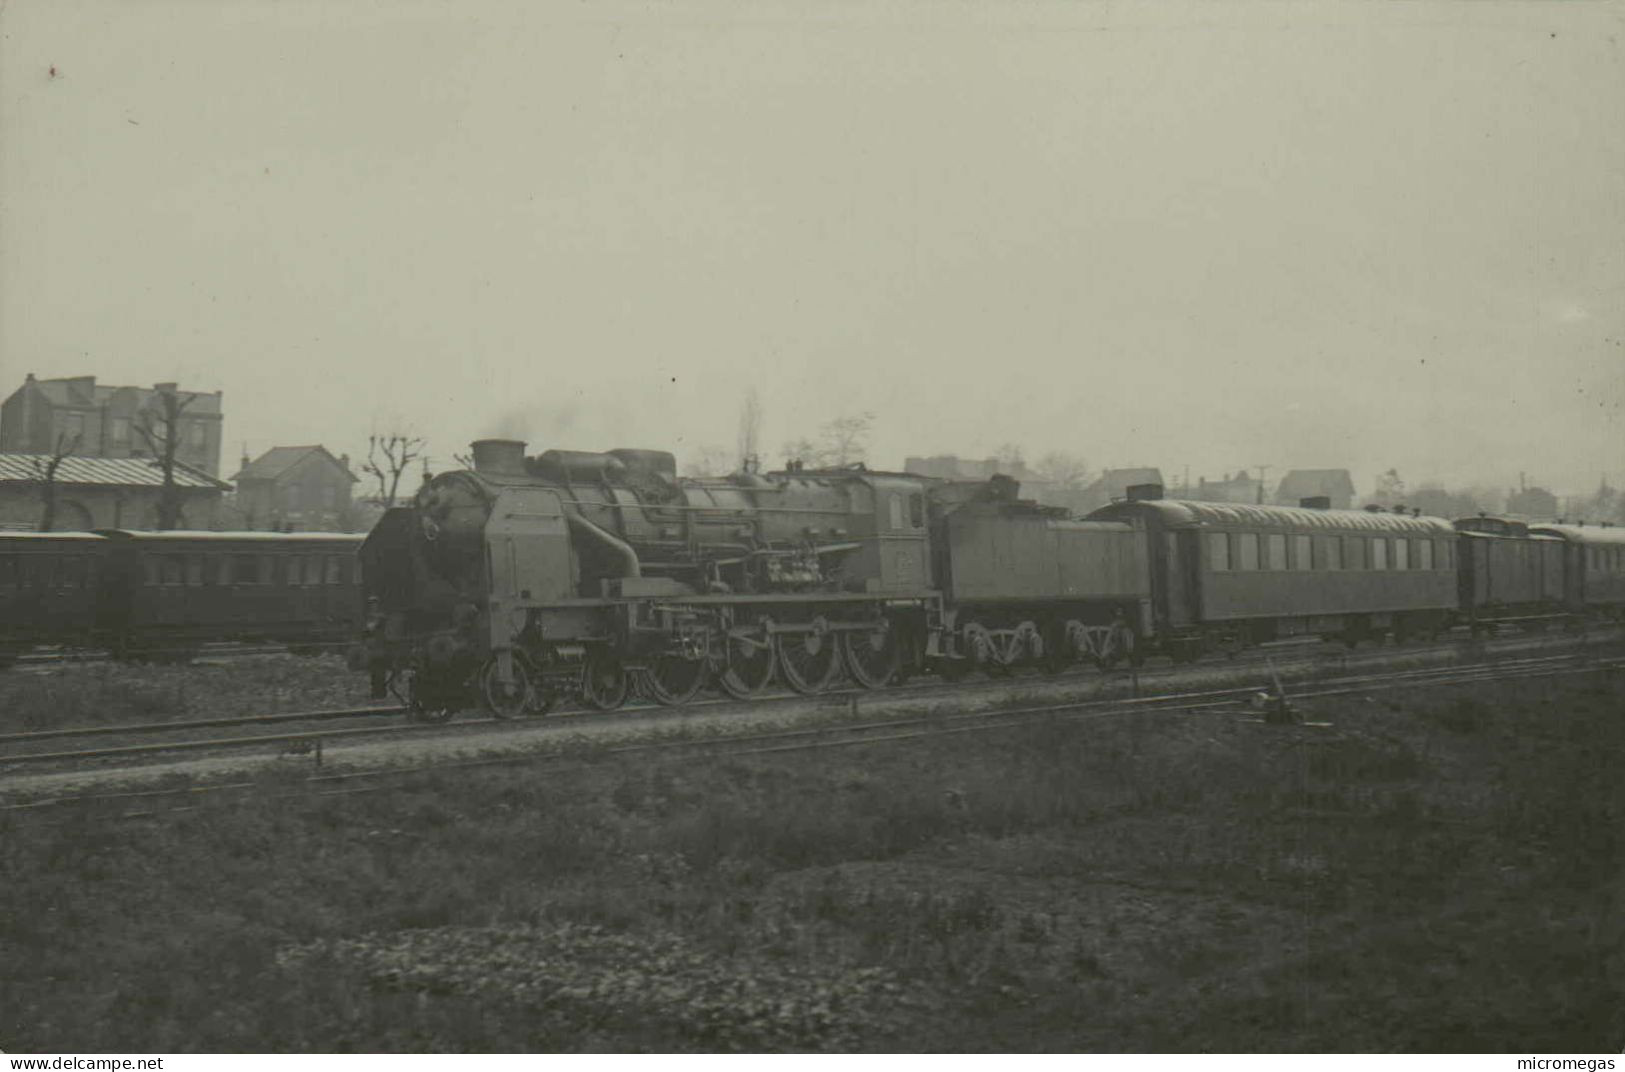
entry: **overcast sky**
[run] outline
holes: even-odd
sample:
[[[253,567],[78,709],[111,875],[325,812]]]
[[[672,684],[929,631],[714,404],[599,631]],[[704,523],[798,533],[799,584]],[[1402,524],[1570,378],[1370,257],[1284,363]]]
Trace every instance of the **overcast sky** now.
[[[0,396],[32,373],[224,391],[228,474],[240,448],[316,442],[357,454],[369,430],[411,425],[441,460],[482,434],[518,434],[540,449],[732,447],[743,392],[760,389],[769,453],[842,411],[873,410],[872,464],[897,466],[908,453],[1072,450],[1097,465],[1150,464],[1212,477],[1244,465],[1352,467],[1364,492],[1374,472],[1504,485],[1520,471],[1566,491],[1625,481],[1625,3],[1536,3],[431,3],[4,0],[0,29]]]

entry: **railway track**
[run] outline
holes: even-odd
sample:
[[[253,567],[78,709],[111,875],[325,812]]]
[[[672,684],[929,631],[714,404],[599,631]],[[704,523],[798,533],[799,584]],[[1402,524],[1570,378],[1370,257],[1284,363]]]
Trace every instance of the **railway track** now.
[[[300,791],[281,796],[337,796],[386,790],[402,778],[418,774],[524,765],[551,771],[578,768],[608,759],[669,756],[715,759],[876,745],[1007,729],[1050,721],[1067,722],[1166,713],[1243,717],[1257,723],[1257,696],[1272,688],[1270,684],[1133,697],[1000,706],[969,711],[913,713],[855,721],[838,721],[714,737],[636,741],[595,749],[587,759],[560,752],[533,752],[376,769],[312,774],[299,780]],[[1294,703],[1398,688],[1418,689],[1506,680],[1625,671],[1625,656],[1580,652],[1529,656],[1492,663],[1350,675],[1299,684],[1285,697]],[[119,818],[139,818],[196,808],[202,796],[264,789],[262,781],[238,781],[173,789],[139,790],[22,801],[0,805],[0,811],[16,812],[87,803],[138,809],[115,813]],[[1309,732],[1325,724],[1309,723]]]
[[[1092,684],[1098,690],[1125,684],[1136,695],[1142,685],[1206,674],[1229,674],[1267,668],[1291,678],[1335,668],[1348,672],[1351,664],[1380,664],[1395,658],[1428,658],[1470,649],[1471,642],[1453,641],[1353,653],[1317,643],[1293,643],[1255,648],[1225,662],[1101,672],[1079,667],[1059,675],[1033,671],[981,681],[944,682],[939,679],[923,679],[876,692],[851,685],[810,696],[794,692],[772,692],[745,702],[723,697],[705,698],[674,709],[643,701],[612,712],[571,706],[547,715],[513,721],[473,718],[435,727],[417,723],[379,724],[383,717],[404,715],[406,709],[392,705],[170,721],[79,726],[0,734],[0,766],[149,757],[173,752],[265,746],[289,742],[340,741],[353,737],[423,734],[435,728],[461,737],[480,728],[518,724],[556,724],[563,716],[576,725],[624,720],[628,717],[711,710],[750,710],[787,705],[840,705],[864,698],[970,697],[1022,689],[1063,689],[1072,685]],[[267,726],[290,726],[284,733],[178,739],[84,749],[33,749],[44,742],[99,737],[171,737],[215,729],[261,729]],[[1549,637],[1520,637],[1500,642],[1508,650],[1563,644]],[[347,721],[359,724],[329,730],[319,727]]]
[[[67,648],[16,652],[0,656],[0,671],[11,670],[21,672],[50,670],[65,665],[135,662],[162,662],[191,663],[279,654],[305,655],[326,652],[340,654],[350,645],[339,642],[324,642],[316,644],[241,642],[210,642],[179,647],[158,647],[118,653],[106,649],[84,648]]]
[[[1126,687],[1135,696],[1145,686],[1216,674],[1239,674],[1267,668],[1290,679],[1351,669],[1351,664],[1377,666],[1393,660],[1426,658],[1472,650],[1474,642],[1454,640],[1422,647],[1390,648],[1357,653],[1315,644],[1291,644],[1252,649],[1228,661],[1188,666],[1164,666],[1102,673],[1082,668],[1059,674],[1037,673],[951,683],[932,678],[874,691],[853,686],[834,689],[812,696],[786,691],[769,693],[749,701],[710,697],[673,709],[642,701],[609,713],[576,706],[520,720],[473,718],[442,725],[402,722],[383,725],[382,719],[404,715],[401,706],[380,706],[145,723],[56,728],[0,735],[0,773],[10,766],[149,758],[167,754],[296,744],[310,746],[359,738],[440,733],[461,739],[496,727],[586,725],[644,717],[711,711],[750,710],[789,705],[844,706],[861,701],[913,700],[937,696],[965,698],[1025,689],[1042,690],[1091,685],[1098,691]],[[88,748],[37,750],[33,747],[51,741],[108,738],[172,738]],[[1532,635],[1499,642],[1508,651],[1565,644],[1563,640]],[[258,730],[270,726],[290,727],[280,732],[175,738],[214,729]],[[357,723],[336,728],[321,728],[343,722]]]

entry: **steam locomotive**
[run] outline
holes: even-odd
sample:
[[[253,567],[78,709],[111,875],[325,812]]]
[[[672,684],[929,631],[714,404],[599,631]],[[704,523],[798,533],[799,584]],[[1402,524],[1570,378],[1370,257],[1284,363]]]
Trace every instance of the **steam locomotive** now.
[[[828,687],[842,667],[859,684],[873,688],[927,668],[1001,670],[1035,659],[1057,666],[1086,655],[1108,661],[1133,654],[1133,637],[1151,632],[1143,526],[1137,521],[1078,521],[1017,498],[1017,484],[1005,478],[971,486],[857,467],[737,473],[720,480],[678,479],[672,454],[642,449],[594,453],[554,450],[528,458],[520,441],[486,440],[473,444],[473,468],[437,475],[420,489],[411,505],[386,512],[360,550],[369,617],[367,648],[375,692],[394,687],[425,718],[446,718],[475,692],[495,714],[512,715],[573,693],[600,710],[618,707],[635,684],[659,704],[684,704],[711,682],[738,699],[757,695],[777,678],[793,690],[813,694]]]
[[[1084,659],[1103,666],[1157,652],[1179,660],[1294,635],[1316,635],[1348,642],[1427,635],[1460,623],[1487,630],[1505,624],[1625,613],[1625,530],[1578,526],[1521,527],[1495,518],[1451,522],[1401,513],[1335,510],[1313,501],[1296,508],[1168,501],[1149,486],[1082,519],[1021,499],[1016,481],[954,482],[862,467],[745,472],[710,480],[679,479],[671,453],[644,450],[526,452],[517,440],[475,442],[472,467],[426,481],[410,506],[387,511],[360,550],[368,622],[365,651],[376,695],[395,689],[421,718],[442,719],[476,699],[500,717],[541,710],[564,695],[605,710],[624,703],[635,686],[659,704],[684,704],[710,683],[737,699],[758,695],[777,679],[798,693],[827,689],[842,668],[856,684],[874,689],[917,672],[1001,674],[1030,664],[1056,671]]]

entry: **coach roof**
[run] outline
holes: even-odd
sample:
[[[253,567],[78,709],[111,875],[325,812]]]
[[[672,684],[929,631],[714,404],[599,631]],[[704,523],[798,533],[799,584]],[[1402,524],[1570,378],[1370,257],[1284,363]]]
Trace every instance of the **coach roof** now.
[[[1456,535],[1453,526],[1442,518],[1383,512],[1347,510],[1324,510],[1296,507],[1152,499],[1117,503],[1096,511],[1090,517],[1119,516],[1149,510],[1161,515],[1164,524],[1171,528],[1205,527],[1299,531],[1305,530],[1382,533],[1427,536]]]
[[[1545,525],[1531,525],[1529,531],[1533,533],[1553,535],[1583,545],[1616,547],[1625,546],[1625,527],[1609,526],[1584,526],[1565,524],[1549,524]]]

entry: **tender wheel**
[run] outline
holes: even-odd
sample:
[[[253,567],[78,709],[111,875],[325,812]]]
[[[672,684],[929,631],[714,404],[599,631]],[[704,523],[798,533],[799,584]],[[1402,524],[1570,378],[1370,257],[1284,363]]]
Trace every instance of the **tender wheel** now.
[[[833,637],[810,632],[802,634],[781,634],[774,638],[779,670],[786,684],[794,691],[805,694],[822,692],[833,678],[839,662],[837,646]]]
[[[729,641],[727,651],[727,665],[717,677],[717,684],[728,695],[736,699],[749,699],[763,692],[772,682],[775,669],[775,653],[772,644],[757,644],[737,638]]]
[[[588,656],[582,672],[581,692],[583,700],[588,706],[598,710],[614,710],[623,705],[629,692],[628,676],[619,659],[605,653],[596,652]]]
[[[532,677],[522,659],[515,655],[512,659],[512,683],[505,685],[499,681],[497,669],[497,659],[493,657],[487,661],[481,671],[479,682],[481,694],[486,707],[495,718],[506,719],[517,717],[536,707],[537,703]]]
[[[667,655],[652,660],[644,675],[643,682],[651,700],[663,706],[674,706],[686,704],[700,691],[707,678],[708,666],[704,660],[688,660],[679,656]]]
[[[855,681],[863,687],[877,689],[886,686],[897,673],[900,653],[894,633],[888,627],[866,632],[849,632],[841,634],[841,650],[847,670]]]

